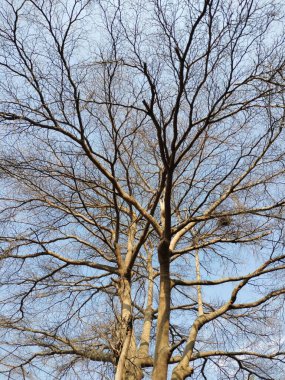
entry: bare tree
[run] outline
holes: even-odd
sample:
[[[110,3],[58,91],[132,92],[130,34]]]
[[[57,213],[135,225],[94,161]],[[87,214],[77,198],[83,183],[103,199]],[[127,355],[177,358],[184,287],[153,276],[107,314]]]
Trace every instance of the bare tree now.
[[[284,93],[284,54],[283,7],[274,1],[240,0],[171,1],[167,0],[130,1],[50,0],[1,0],[0,46],[1,193],[1,256],[0,373],[11,379],[20,378],[113,379],[117,380],[151,378],[155,380],[212,379],[280,379],[285,367],[283,326],[285,254],[283,229],[285,195]]]

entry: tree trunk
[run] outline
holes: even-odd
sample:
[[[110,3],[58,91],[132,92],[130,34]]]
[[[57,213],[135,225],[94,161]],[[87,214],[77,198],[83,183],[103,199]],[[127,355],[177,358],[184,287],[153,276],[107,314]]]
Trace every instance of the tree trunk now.
[[[178,364],[174,369],[172,375],[171,380],[183,380],[190,376],[193,372],[193,368],[189,366],[189,364],[194,348],[199,329],[202,325],[201,320],[202,322],[203,315],[202,317],[198,317],[191,328],[189,336],[183,353],[182,358]]]
[[[116,380],[122,380],[126,379],[125,372],[126,374],[126,361],[130,344],[131,340],[132,330],[131,326],[128,326],[127,328],[126,335],[124,340],[122,349],[120,355],[116,370],[115,379]]]
[[[159,246],[158,251],[158,255],[160,266],[160,289],[158,313],[157,326],[156,343],[153,373],[152,380],[167,380],[168,363],[170,355],[169,338],[169,330],[170,308],[170,293],[171,289],[170,280],[170,260],[169,243],[165,241],[162,241]]]
[[[139,356],[136,344],[135,336],[133,331],[132,329],[132,333],[125,362],[123,380],[141,380],[143,377],[143,373],[141,367],[141,362],[140,364]]]
[[[143,378],[143,374],[141,368],[138,358],[138,353],[137,351],[135,338],[133,330],[132,317],[131,285],[129,278],[123,277],[119,280],[118,287],[118,293],[121,303],[121,321],[119,330],[119,334],[121,345],[121,349],[119,359],[116,368],[115,380],[140,380]]]
[[[143,328],[141,336],[139,352],[139,359],[145,358],[149,356],[149,350],[151,330],[153,317],[153,310],[152,306],[153,302],[153,294],[154,280],[154,276],[152,264],[152,253],[153,252],[149,251],[147,260],[148,278],[148,284],[147,303],[145,311]]]

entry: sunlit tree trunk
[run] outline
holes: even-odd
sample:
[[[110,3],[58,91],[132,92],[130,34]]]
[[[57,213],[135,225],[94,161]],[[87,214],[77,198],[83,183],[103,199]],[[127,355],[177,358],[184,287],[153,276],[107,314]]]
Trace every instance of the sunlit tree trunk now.
[[[119,358],[116,369],[115,380],[140,379],[139,374],[140,370],[138,370],[136,365],[133,364],[136,358],[136,351],[135,338],[133,332],[132,309],[131,292],[130,279],[122,277],[118,284],[118,293],[120,298],[121,304],[121,319],[119,329],[119,334],[120,339],[121,347]]]
[[[153,302],[153,296],[154,278],[152,263],[152,251],[149,251],[147,260],[148,278],[148,284],[147,303],[145,311],[144,320],[143,330],[141,335],[141,339],[139,351],[139,358],[143,359],[149,356],[149,352],[150,338],[152,324],[153,316],[153,310],[152,306]]]
[[[165,380],[167,377],[168,363],[170,356],[169,337],[170,295],[171,290],[170,277],[170,259],[169,244],[163,240],[158,248],[158,253],[160,268],[160,279],[159,300],[158,315],[157,326],[156,345],[154,361],[153,380]]]

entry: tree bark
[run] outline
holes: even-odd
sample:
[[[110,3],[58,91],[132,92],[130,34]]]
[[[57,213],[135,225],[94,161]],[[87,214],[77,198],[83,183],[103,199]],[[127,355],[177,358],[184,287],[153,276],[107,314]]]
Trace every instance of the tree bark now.
[[[132,329],[131,326],[128,326],[127,329],[126,334],[123,345],[120,355],[116,370],[115,379],[116,380],[122,380],[126,379],[126,375],[125,377],[126,371],[126,361],[130,344],[131,340],[132,333]]]
[[[139,351],[139,356],[141,359],[149,356],[149,352],[150,338],[152,324],[153,316],[153,310],[152,306],[153,302],[153,289],[154,285],[153,278],[152,255],[152,252],[149,252],[148,257],[148,261],[147,265],[148,269],[148,283],[149,281],[148,288],[147,303],[144,317],[144,321],[143,330],[141,336],[141,341]]]
[[[143,372],[141,368],[141,362],[140,362],[138,350],[136,345],[136,341],[134,333],[134,331],[132,328],[132,333],[130,338],[130,342],[128,346],[128,350],[125,361],[125,364],[123,376],[122,380],[141,380],[143,377]]]
[[[118,294],[120,299],[121,305],[121,319],[119,329],[119,342],[121,345],[121,349],[119,359],[116,368],[115,380],[124,380],[126,371],[126,361],[129,349],[131,343],[132,333],[132,314],[131,291],[130,282],[128,278],[122,277],[118,283]]]
[[[204,314],[203,309],[202,288],[201,290],[201,284],[198,284],[197,287],[197,294],[198,312],[198,316],[200,316]],[[200,251],[196,250],[195,257],[196,274],[196,278],[199,283],[201,281],[200,264],[199,256],[199,252]]]
[[[197,318],[192,327],[190,331],[189,337],[183,353],[181,361],[178,364],[174,369],[172,375],[171,380],[183,380],[185,379],[193,373],[193,369],[189,365],[190,360],[193,353],[194,348],[197,336],[200,328],[201,328],[202,324],[202,320],[203,316]]]
[[[170,356],[169,337],[170,302],[170,294],[171,290],[170,277],[170,259],[169,242],[164,240],[160,244],[158,250],[158,255],[160,266],[160,290],[158,311],[157,328],[156,343],[153,373],[152,380],[163,380],[167,379],[168,364]]]

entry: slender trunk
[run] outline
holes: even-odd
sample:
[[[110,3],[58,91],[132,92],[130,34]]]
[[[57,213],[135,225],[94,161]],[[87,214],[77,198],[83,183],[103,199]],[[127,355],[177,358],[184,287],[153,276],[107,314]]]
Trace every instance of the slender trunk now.
[[[147,303],[145,311],[144,320],[143,330],[141,336],[141,341],[139,351],[139,357],[144,358],[149,356],[149,349],[151,329],[153,317],[153,310],[152,306],[153,302],[153,285],[154,287],[153,278],[152,255],[152,251],[149,251],[147,260],[148,278],[148,284]]]
[[[189,363],[191,359],[199,330],[202,326],[204,321],[204,316],[199,316],[193,324],[191,328],[189,336],[183,353],[182,358],[178,364],[174,369],[172,375],[171,380],[184,380],[188,377],[193,373],[193,368],[189,366]]]
[[[127,253],[124,261],[119,251],[117,257],[121,274],[121,277],[118,283],[118,293],[121,303],[121,316],[119,336],[119,340],[121,347],[120,354],[116,370],[115,380],[138,380],[142,379],[142,372],[140,364],[138,360],[138,355],[135,337],[133,327],[132,309],[131,288],[131,270],[130,263],[132,260],[135,235],[137,230],[137,227],[135,214],[132,213],[132,222],[129,228],[128,236]]]
[[[204,315],[203,308],[202,291],[200,283],[197,286],[197,293],[198,311],[198,316]],[[196,278],[199,283],[201,281],[200,267],[199,252],[197,249],[195,255],[196,273]]]
[[[125,369],[124,374],[122,379],[125,380],[141,380],[143,377],[143,371],[142,371],[135,339],[134,331],[132,329],[132,332],[125,362]]]
[[[121,319],[118,334],[119,332],[119,339],[121,346],[121,350],[119,358],[116,369],[115,380],[123,380],[125,376],[126,361],[129,348],[131,342],[132,332],[132,308],[131,299],[130,282],[128,278],[122,277],[118,283],[118,293],[121,303]]]
[[[141,368],[138,360],[138,356],[132,322],[132,311],[131,290],[130,281],[127,277],[122,277],[118,284],[118,293],[121,303],[121,318],[119,332],[119,339],[121,343],[121,349],[119,359],[116,368],[115,380],[140,380],[143,376]]]
[[[126,335],[124,340],[122,349],[120,355],[116,370],[115,379],[116,380],[123,380],[127,377],[125,377],[126,367],[126,361],[130,344],[131,340],[132,333],[132,329],[131,326],[128,326],[127,328]]]
[[[153,373],[152,380],[167,380],[168,362],[170,357],[169,336],[170,303],[170,294],[171,290],[170,277],[170,260],[169,243],[165,241],[162,241],[158,249],[158,254],[160,266],[160,288],[158,312],[157,327],[156,342]]]

